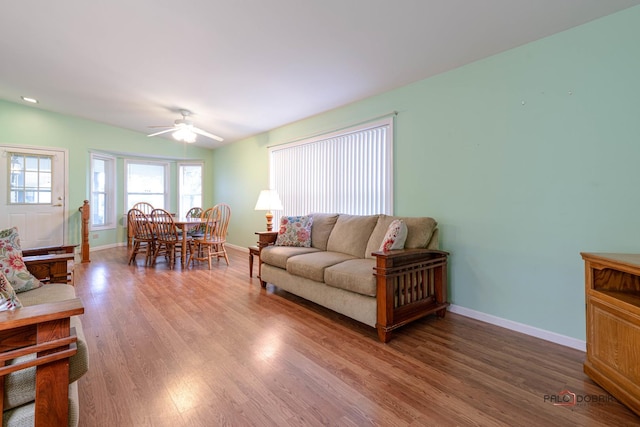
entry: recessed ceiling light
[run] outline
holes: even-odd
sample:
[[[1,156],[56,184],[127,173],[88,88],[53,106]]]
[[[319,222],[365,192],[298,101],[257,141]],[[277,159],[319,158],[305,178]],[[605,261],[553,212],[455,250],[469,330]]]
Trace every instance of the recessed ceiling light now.
[[[24,101],[28,102],[33,103],[38,103],[38,101],[37,99],[23,96],[21,97]]]

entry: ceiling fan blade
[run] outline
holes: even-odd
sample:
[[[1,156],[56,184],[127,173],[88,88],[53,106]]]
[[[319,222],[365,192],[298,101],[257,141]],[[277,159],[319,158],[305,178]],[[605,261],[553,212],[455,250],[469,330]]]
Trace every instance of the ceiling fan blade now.
[[[223,138],[216,135],[214,135],[208,132],[198,128],[194,127],[192,129],[195,133],[221,142],[225,140]]]
[[[175,126],[172,125],[157,125],[153,126],[146,126],[149,128],[170,128]]]
[[[175,129],[174,127],[170,127],[172,128],[168,129],[158,132],[147,135],[149,137],[155,136],[166,133],[174,131]]]

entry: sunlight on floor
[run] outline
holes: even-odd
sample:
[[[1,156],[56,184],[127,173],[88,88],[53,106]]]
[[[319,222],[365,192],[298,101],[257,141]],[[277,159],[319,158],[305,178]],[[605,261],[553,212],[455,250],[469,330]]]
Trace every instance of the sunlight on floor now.
[[[203,403],[201,400],[202,396],[202,392],[197,381],[187,381],[183,380],[176,382],[173,386],[169,386],[169,391],[172,400],[180,413],[187,411]]]
[[[106,266],[99,266],[95,267],[92,267],[90,276],[86,282],[90,287],[90,291],[99,293],[105,291],[107,285],[108,279],[108,271]]]
[[[258,361],[269,362],[275,357],[277,356],[279,349],[281,345],[281,341],[280,334],[275,330],[271,330],[264,334],[258,345],[257,351],[255,356]]]

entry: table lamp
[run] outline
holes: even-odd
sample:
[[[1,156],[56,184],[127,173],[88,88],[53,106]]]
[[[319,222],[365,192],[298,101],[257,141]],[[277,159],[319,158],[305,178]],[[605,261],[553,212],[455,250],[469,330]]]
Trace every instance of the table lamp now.
[[[266,210],[267,231],[272,231],[273,227],[273,217],[272,210],[282,210],[283,207],[278,194],[277,191],[269,189],[271,190],[262,190],[259,195],[259,197],[254,209],[257,210]]]

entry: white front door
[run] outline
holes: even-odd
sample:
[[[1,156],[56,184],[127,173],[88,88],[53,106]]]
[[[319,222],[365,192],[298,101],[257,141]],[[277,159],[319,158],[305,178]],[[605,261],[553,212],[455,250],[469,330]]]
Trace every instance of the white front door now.
[[[16,226],[20,235],[21,245],[23,249],[45,246],[61,245],[65,243],[67,192],[67,151],[63,149],[0,145],[0,230]]]

